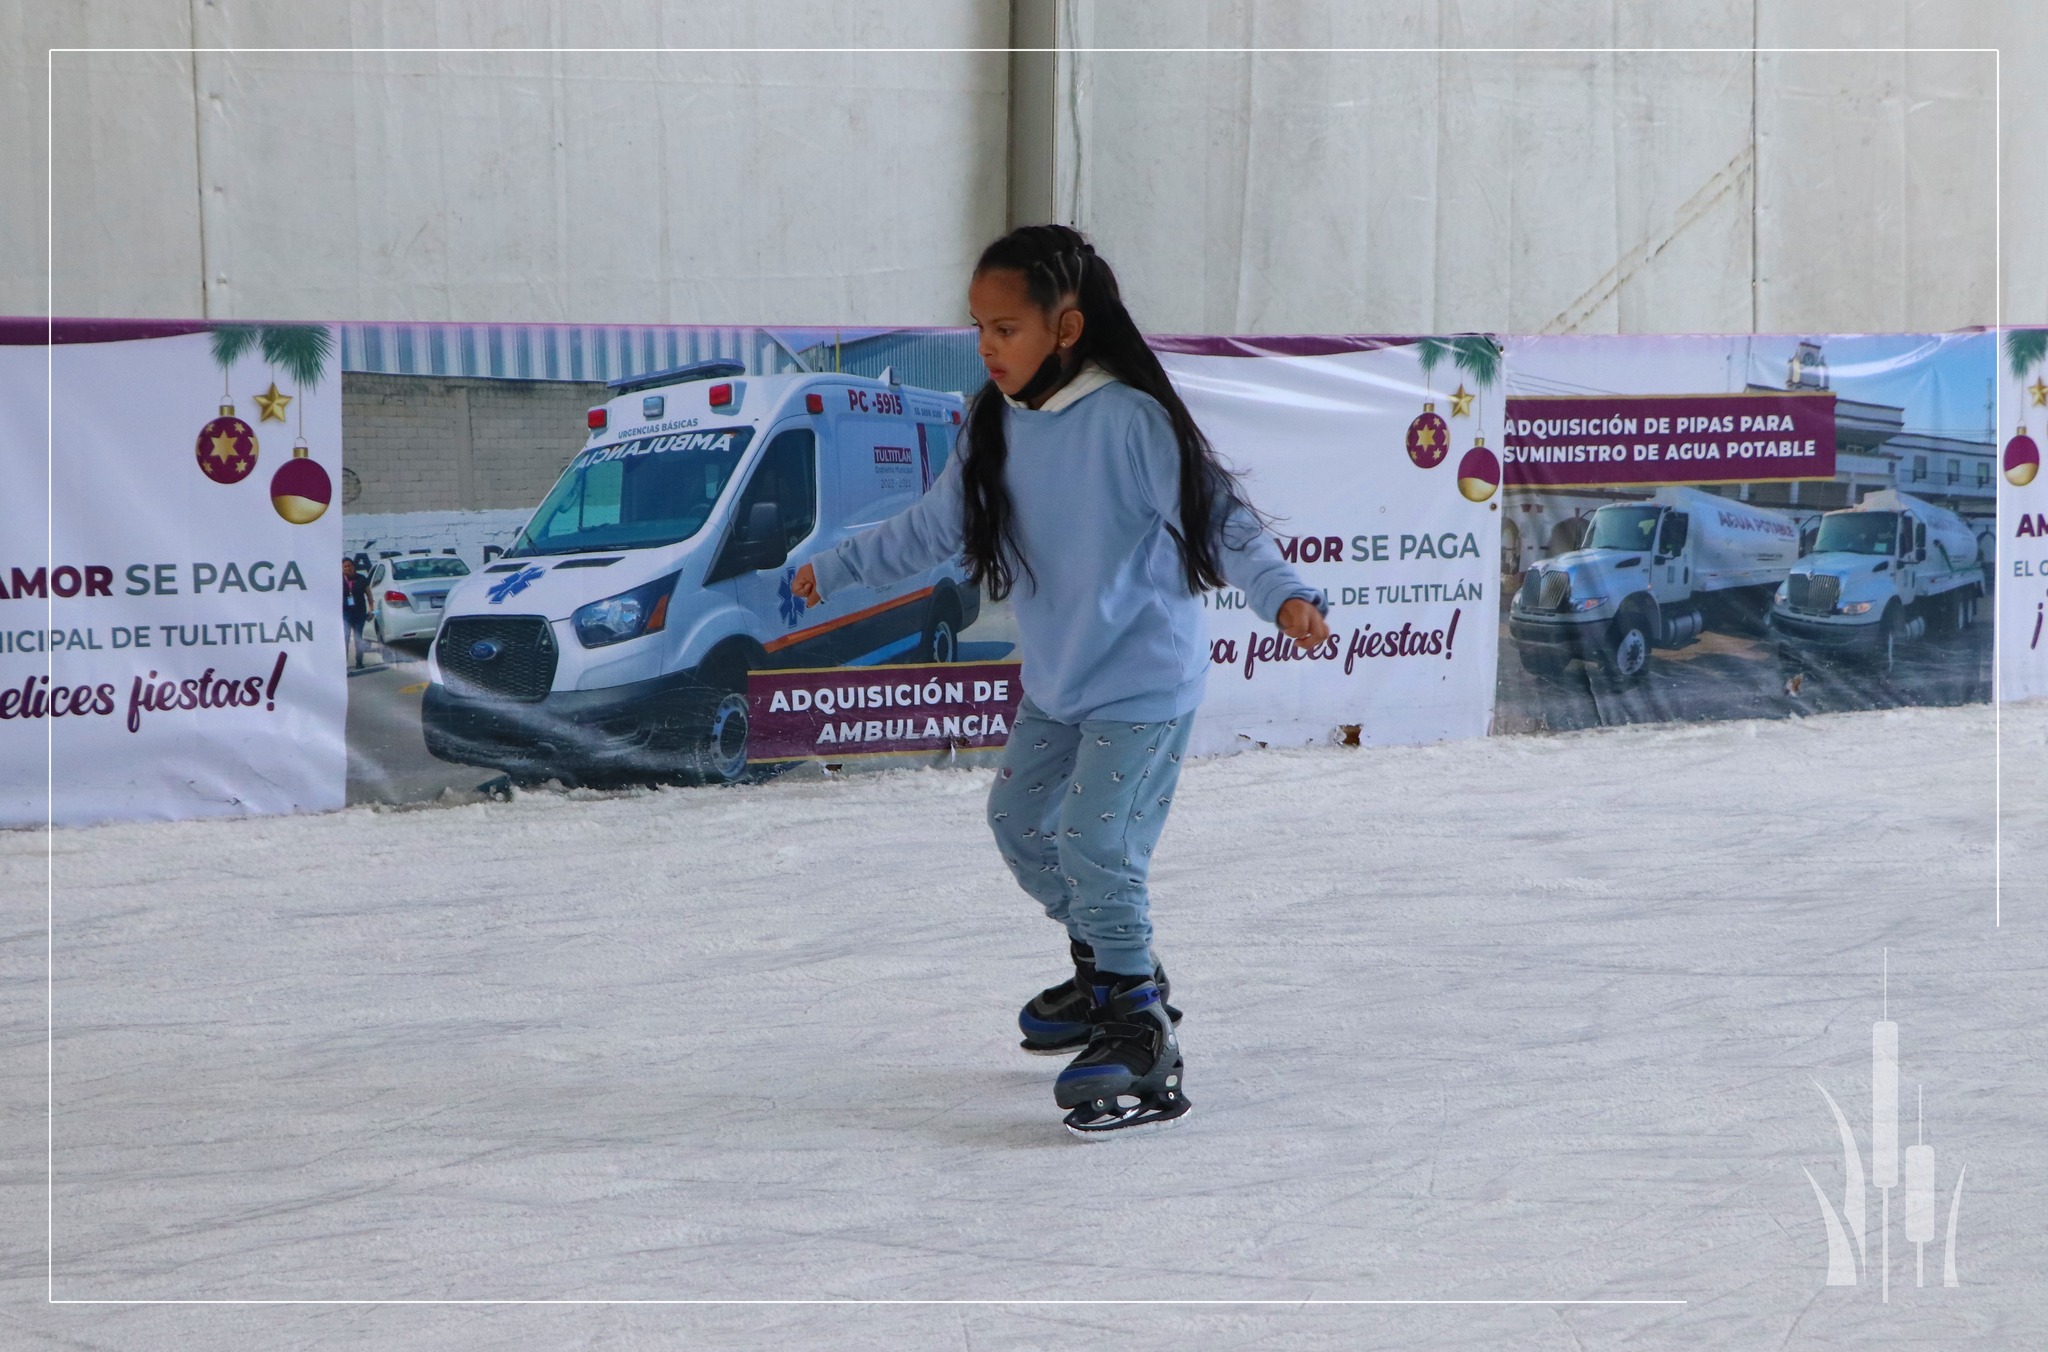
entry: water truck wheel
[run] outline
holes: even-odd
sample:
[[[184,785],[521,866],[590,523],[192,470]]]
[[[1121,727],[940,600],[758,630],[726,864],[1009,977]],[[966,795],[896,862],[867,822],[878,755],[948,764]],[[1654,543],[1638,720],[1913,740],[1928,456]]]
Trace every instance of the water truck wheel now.
[[[1604,668],[1610,682],[1618,688],[1627,688],[1642,680],[1649,667],[1651,652],[1651,633],[1638,611],[1625,615],[1615,623],[1602,656]]]

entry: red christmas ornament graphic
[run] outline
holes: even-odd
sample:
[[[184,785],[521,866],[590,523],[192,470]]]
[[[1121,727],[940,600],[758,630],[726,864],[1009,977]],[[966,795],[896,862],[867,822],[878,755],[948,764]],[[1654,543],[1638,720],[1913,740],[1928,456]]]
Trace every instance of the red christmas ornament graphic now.
[[[1501,478],[1501,468],[1497,457],[1485,447],[1482,438],[1475,438],[1475,444],[1462,458],[1457,472],[1459,491],[1469,500],[1476,503],[1488,501],[1498,490]]]
[[[309,448],[302,443],[294,445],[292,458],[279,467],[271,482],[270,491],[274,508],[283,519],[293,524],[304,525],[316,520],[328,509],[332,499],[332,483],[325,469],[310,458]]]
[[[2040,457],[2038,447],[2022,425],[2005,446],[2003,460],[2004,475],[2014,487],[2025,486],[2033,481],[2039,471]]]
[[[1435,413],[1435,403],[1425,403],[1423,412],[1412,421],[1407,431],[1406,446],[1408,456],[1419,468],[1430,469],[1443,462],[1448,452],[1448,430],[1445,421]]]
[[[258,440],[252,428],[237,416],[231,402],[220,405],[220,415],[202,428],[196,441],[195,454],[199,468],[213,482],[226,485],[239,482],[253,472],[258,456]]]

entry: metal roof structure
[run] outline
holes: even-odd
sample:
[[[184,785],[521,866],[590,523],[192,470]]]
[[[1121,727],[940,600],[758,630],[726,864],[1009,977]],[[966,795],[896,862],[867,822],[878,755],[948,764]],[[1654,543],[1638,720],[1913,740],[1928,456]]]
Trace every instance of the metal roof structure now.
[[[694,363],[719,359],[743,362],[748,374],[765,375],[805,370],[803,362],[771,331],[758,327],[511,324],[345,323],[336,325],[342,372],[546,381],[607,382]]]

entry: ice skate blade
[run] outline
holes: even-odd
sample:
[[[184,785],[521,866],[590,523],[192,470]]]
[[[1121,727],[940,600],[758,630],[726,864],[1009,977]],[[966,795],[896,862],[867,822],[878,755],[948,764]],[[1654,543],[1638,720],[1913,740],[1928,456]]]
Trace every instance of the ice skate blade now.
[[[1019,1047],[1027,1053],[1040,1056],[1073,1056],[1085,1049],[1088,1043],[1084,1040],[1060,1046],[1036,1046],[1020,1042]]]
[[[1094,1125],[1078,1125],[1070,1112],[1064,1124],[1069,1133],[1082,1140],[1096,1142],[1164,1129],[1178,1124],[1188,1116],[1192,1109],[1192,1102],[1183,1096],[1176,1110],[1169,1114],[1138,1115],[1135,1120],[1126,1119]]]

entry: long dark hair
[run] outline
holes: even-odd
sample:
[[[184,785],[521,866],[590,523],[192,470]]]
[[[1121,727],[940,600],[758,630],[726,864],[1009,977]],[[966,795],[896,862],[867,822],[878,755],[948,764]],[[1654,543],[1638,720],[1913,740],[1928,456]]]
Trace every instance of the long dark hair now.
[[[1216,455],[1126,309],[1113,270],[1077,230],[1052,224],[1020,227],[990,244],[979,257],[975,275],[999,269],[1015,270],[1023,275],[1032,301],[1049,315],[1069,296],[1084,317],[1082,332],[1064,363],[1056,350],[1019,394],[1028,399],[1056,388],[1091,360],[1116,379],[1154,398],[1167,413],[1179,448],[1179,521],[1166,523],[1179,548],[1189,589],[1194,592],[1226,586],[1218,557],[1220,527],[1233,506],[1245,502],[1239,483]],[[961,466],[965,503],[964,550],[971,580],[997,601],[1009,595],[1015,580],[1009,559],[1014,556],[1035,583],[1035,575],[1014,542],[1012,503],[1003,478],[1007,457],[1003,394],[991,379],[974,397],[967,419],[966,453]]]

